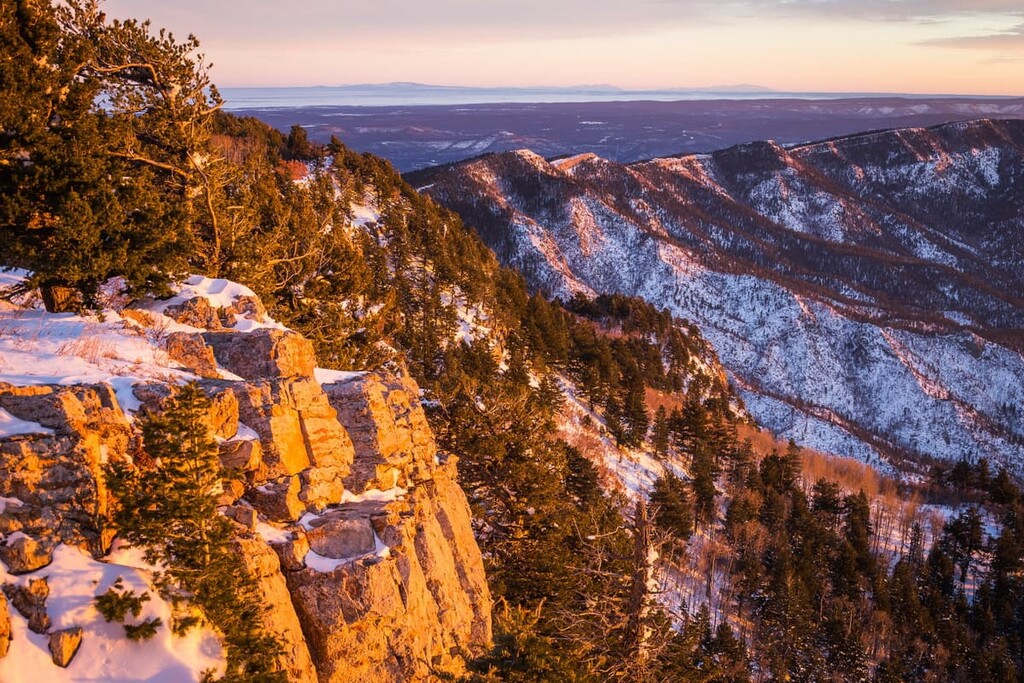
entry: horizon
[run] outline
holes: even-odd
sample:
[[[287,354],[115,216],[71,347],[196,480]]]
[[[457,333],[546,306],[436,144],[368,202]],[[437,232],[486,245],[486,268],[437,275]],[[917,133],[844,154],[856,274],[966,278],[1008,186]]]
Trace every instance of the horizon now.
[[[472,85],[454,82],[388,81],[352,82],[296,84],[273,83],[256,85],[248,84],[232,84],[218,85],[219,90],[270,89],[338,89],[404,87],[482,91],[510,91],[521,90],[544,91],[599,91],[628,93],[738,94],[748,96],[797,95],[839,97],[846,98],[869,97],[948,98],[1007,99],[1024,99],[1024,94],[992,94],[976,92],[936,92],[892,90],[787,90],[751,83],[724,84],[704,86],[673,85],[636,88],[609,83],[532,84],[526,83],[503,85]]]
[[[229,110],[246,111],[316,107],[358,108],[546,104],[581,104],[644,102],[674,103],[687,102],[833,102],[843,100],[884,101],[952,101],[977,102],[981,101],[1004,102],[1022,98],[1005,95],[829,92],[786,92],[748,84],[699,88],[680,87],[661,89],[633,90],[613,85],[487,87],[404,82],[335,85],[281,86],[225,86],[219,89]]]

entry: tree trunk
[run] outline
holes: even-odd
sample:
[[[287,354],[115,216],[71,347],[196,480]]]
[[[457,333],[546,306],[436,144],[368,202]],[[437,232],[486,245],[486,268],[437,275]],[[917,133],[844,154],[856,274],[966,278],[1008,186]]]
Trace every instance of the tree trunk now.
[[[70,287],[53,285],[49,285],[40,287],[44,305],[47,311],[51,313],[55,313],[76,312],[80,310],[82,305],[82,299],[80,293],[75,289]]]
[[[633,652],[636,668],[641,670],[647,665],[650,653],[652,633],[650,623],[652,609],[651,600],[651,592],[654,579],[654,564],[655,554],[652,534],[653,532],[645,502],[640,497],[636,505],[634,525],[634,571],[628,608],[627,641]]]

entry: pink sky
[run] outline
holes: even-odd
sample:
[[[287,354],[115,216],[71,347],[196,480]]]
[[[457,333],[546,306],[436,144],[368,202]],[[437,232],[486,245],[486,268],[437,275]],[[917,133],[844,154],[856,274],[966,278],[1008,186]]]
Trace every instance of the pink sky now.
[[[295,4],[263,0],[108,0],[104,6],[110,16],[146,18],[183,36],[191,32],[199,36],[218,85],[331,85],[407,81],[452,85],[509,86],[608,84],[634,88],[754,84],[787,91],[945,93],[1024,96],[1024,7],[1019,0],[611,0],[308,0]]]

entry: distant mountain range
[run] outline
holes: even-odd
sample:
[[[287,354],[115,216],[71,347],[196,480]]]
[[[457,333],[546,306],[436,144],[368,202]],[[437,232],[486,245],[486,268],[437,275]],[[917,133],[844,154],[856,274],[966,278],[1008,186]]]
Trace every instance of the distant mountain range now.
[[[743,144],[709,154],[687,155],[625,165],[587,154],[549,161],[529,151],[503,153],[409,175],[411,181],[473,225],[504,262],[520,269],[534,285],[562,297],[577,292],[617,292],[638,295],[696,323],[715,346],[755,417],[780,434],[827,451],[899,465],[932,457],[949,459],[986,457],[1024,471],[1024,121],[981,120],[935,127],[882,131],[787,147],[771,142]]]

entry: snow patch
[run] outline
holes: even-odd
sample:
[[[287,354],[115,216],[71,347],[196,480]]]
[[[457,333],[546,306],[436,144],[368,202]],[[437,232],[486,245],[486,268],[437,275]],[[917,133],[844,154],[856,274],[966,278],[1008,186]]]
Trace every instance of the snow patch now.
[[[66,670],[52,664],[48,646],[48,637],[28,631],[27,622],[16,610],[10,610],[13,638],[8,655],[0,660],[0,680],[11,683],[103,681],[109,683],[126,683],[130,681],[147,681],[153,683],[181,683],[201,680],[203,671],[207,669],[223,672],[225,663],[223,650],[217,635],[207,627],[192,628],[184,637],[175,637],[170,631],[171,609],[152,585],[149,572],[118,563],[97,561],[77,548],[61,545],[55,549],[53,563],[36,572],[19,576],[11,576],[0,565],[0,582],[26,585],[31,578],[47,577],[50,594],[46,603],[55,630],[79,626],[84,630],[81,647]],[[128,641],[120,624],[106,622],[96,609],[92,600],[112,586],[120,576],[126,589],[149,593],[151,598],[144,606],[139,619],[160,618],[162,623],[153,639],[137,643]]]
[[[14,416],[2,408],[0,408],[0,438],[21,435],[35,434],[50,435],[54,434],[53,430],[43,426],[37,422],[22,420]]]

